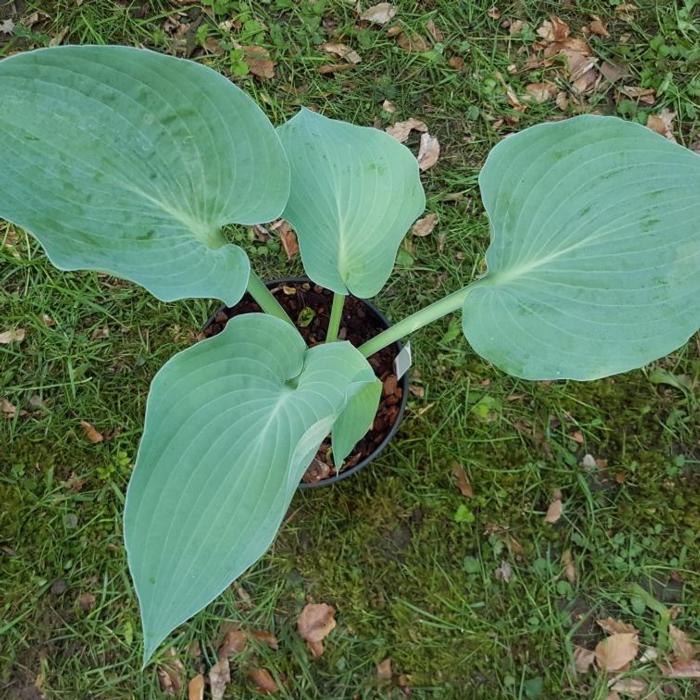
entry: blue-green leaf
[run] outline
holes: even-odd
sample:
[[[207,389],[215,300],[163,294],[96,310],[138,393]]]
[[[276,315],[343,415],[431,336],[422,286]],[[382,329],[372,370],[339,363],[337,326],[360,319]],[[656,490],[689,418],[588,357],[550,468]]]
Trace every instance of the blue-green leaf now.
[[[535,126],[502,141],[490,154],[479,178],[483,200],[492,226],[492,241],[487,254],[488,274],[470,290],[463,307],[463,331],[476,351],[510,374],[530,379],[593,379],[637,368],[680,347],[700,325],[700,157],[637,124],[610,117],[583,116],[568,120]]]
[[[54,264],[64,270],[95,269],[138,282],[163,301],[189,297],[218,297],[230,305],[236,302],[245,290],[249,272],[248,258],[240,247],[226,243],[219,229],[226,223],[252,224],[270,220],[281,214],[289,193],[289,170],[284,151],[270,122],[252,100],[223,76],[197,63],[134,48],[111,46],[66,46],[21,53],[0,61],[0,162],[0,216],[36,235]]]

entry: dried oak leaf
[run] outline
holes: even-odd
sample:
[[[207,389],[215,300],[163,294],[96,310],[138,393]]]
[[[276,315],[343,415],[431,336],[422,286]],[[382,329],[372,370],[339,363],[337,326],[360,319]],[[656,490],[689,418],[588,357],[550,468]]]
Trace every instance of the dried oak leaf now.
[[[307,643],[315,658],[322,656],[324,650],[322,640],[336,627],[335,612],[335,608],[326,604],[316,604],[310,603],[305,606],[300,615],[297,621],[297,629],[300,635]]]
[[[96,602],[96,597],[91,593],[83,593],[78,597],[78,602],[79,606],[83,612],[90,612],[93,608]]]
[[[184,666],[181,661],[177,658],[177,653],[175,649],[171,647],[166,653],[167,660],[162,663],[157,669],[159,680],[161,690],[167,694],[173,696],[179,696],[182,688],[182,681],[181,674],[184,670]]]
[[[231,680],[229,659],[224,657],[219,659],[209,670],[209,679],[210,683],[212,700],[222,700],[227,686]]]
[[[554,83],[544,81],[546,82],[531,83],[527,85],[525,89],[529,97],[537,103],[541,103],[545,102],[553,97],[557,94],[558,89]]]
[[[415,222],[412,228],[412,234],[419,237],[424,237],[429,235],[434,229],[437,222],[438,218],[436,213],[430,213]]]
[[[588,26],[590,32],[597,35],[602,37],[609,38],[611,34],[608,32],[606,24],[602,21],[600,17],[596,15],[591,15],[592,20]]]
[[[104,435],[98,431],[92,424],[85,420],[81,420],[80,424],[83,429],[84,433],[88,440],[92,443],[99,443],[104,441]]]
[[[272,632],[265,630],[254,630],[249,633],[249,638],[252,638],[257,641],[266,645],[274,650],[279,650],[279,643],[276,637]]]
[[[386,133],[397,139],[400,143],[404,143],[408,138],[412,130],[420,132],[427,132],[427,125],[423,121],[413,118],[409,118],[408,120],[397,122],[393,125],[385,129]]]
[[[455,464],[452,469],[452,474],[455,479],[457,487],[463,496],[470,498],[474,497],[474,491],[464,469],[461,465]]]
[[[576,669],[579,673],[587,673],[595,660],[595,652],[580,646],[574,645],[574,661]]]
[[[382,109],[387,112],[387,113],[392,114],[396,112],[396,105],[392,102],[387,99],[383,101],[382,105]]]
[[[645,681],[637,678],[625,678],[617,680],[611,687],[611,690],[617,693],[621,693],[625,696],[636,698],[640,698],[645,695],[648,685]]]
[[[576,582],[577,576],[575,565],[572,554],[571,550],[567,548],[562,554],[561,560],[564,567],[564,572],[565,576],[570,583],[573,584]]]
[[[189,681],[188,688],[188,700],[203,700],[204,696],[205,680],[203,674],[198,674]]]
[[[648,117],[646,126],[657,133],[674,142],[676,141],[672,131],[673,127],[673,121],[676,115],[675,113],[666,108],[665,108],[658,114],[648,116]]]
[[[382,26],[390,21],[397,14],[397,8],[388,2],[383,2],[370,7],[360,15],[360,19],[366,21]]]
[[[16,406],[11,403],[10,401],[3,397],[0,397],[0,412],[4,417],[9,420],[15,417],[17,410]]]
[[[298,254],[299,250],[298,240],[295,233],[290,224],[283,220],[281,220],[271,226],[271,230],[279,230],[280,241],[289,261]]]
[[[21,343],[25,339],[26,335],[26,330],[23,328],[18,328],[16,329],[9,330],[0,333],[0,344],[8,344],[16,342]]]
[[[223,657],[227,658],[234,654],[242,653],[245,649],[247,644],[247,635],[243,630],[236,628],[227,630],[222,643],[218,651],[219,658]]]
[[[599,642],[595,650],[596,662],[599,668],[610,672],[623,670],[636,657],[639,650],[638,634],[628,632],[614,634]]]
[[[392,662],[391,658],[386,658],[376,666],[376,671],[377,679],[381,682],[386,682],[391,681],[392,677]]]
[[[555,498],[550,504],[548,508],[547,512],[544,518],[544,523],[555,524],[561,518],[563,511],[563,504],[561,498]]]
[[[435,42],[439,43],[444,41],[444,35],[442,31],[437,27],[433,19],[429,19],[426,23],[426,28],[429,33]]]
[[[359,64],[362,59],[358,53],[350,47],[341,43],[329,43],[321,44],[321,49],[328,53],[336,55],[349,62],[355,64]]]
[[[269,695],[277,693],[279,689],[270,672],[263,668],[253,668],[247,672],[248,679],[255,684],[256,688],[260,693]]]
[[[410,53],[422,53],[429,50],[429,45],[423,37],[414,33],[406,33],[404,32],[399,35],[397,42],[401,48]]]
[[[497,579],[500,579],[507,583],[511,580],[512,574],[512,568],[510,564],[506,561],[502,561],[500,566],[494,572]]]
[[[669,629],[674,660],[684,662],[693,660],[700,650],[689,640],[686,633],[671,623]]]
[[[670,664],[663,665],[659,666],[663,676],[671,678],[700,678],[700,660],[690,660],[688,661],[676,661]]]
[[[570,27],[562,20],[555,16],[551,16],[549,20],[545,20],[542,24],[536,31],[537,35],[539,36],[547,43],[561,42],[568,38],[570,33]]]
[[[419,151],[417,157],[420,171],[425,171],[433,167],[438,161],[440,153],[440,145],[437,138],[426,132],[421,134],[421,138],[420,142]]]
[[[500,19],[501,15],[501,13],[499,9],[494,5],[494,6],[490,7],[488,11],[487,12],[487,16],[494,20],[496,20]]]
[[[595,621],[599,627],[608,635],[627,633],[638,634],[638,630],[632,625],[610,617]]]
[[[335,64],[325,64],[319,67],[318,70],[319,74],[325,75],[328,74],[332,74],[349,70],[355,67],[355,63],[337,63]]]
[[[245,62],[248,66],[251,73],[255,76],[262,79],[270,79],[275,77],[275,62],[271,60],[269,51],[263,47],[257,46],[243,46],[244,58]]]

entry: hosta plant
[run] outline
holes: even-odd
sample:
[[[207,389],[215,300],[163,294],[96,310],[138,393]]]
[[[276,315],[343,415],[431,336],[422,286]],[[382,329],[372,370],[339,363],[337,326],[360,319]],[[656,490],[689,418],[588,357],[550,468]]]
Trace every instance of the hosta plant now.
[[[382,131],[343,123],[304,109],[276,130],[252,99],[221,75],[196,63],[127,47],[68,46],[17,54],[0,62],[0,216],[33,233],[57,268],[99,270],[139,283],[160,299],[215,298],[233,306],[247,290],[265,312],[235,317],[222,333],[176,354],[154,377],[148,397],[144,430],[126,500],[124,530],[129,565],[140,604],[146,662],[169,633],[212,600],[264,554],[275,536],[301,477],[326,435],[331,434],[335,462],[340,464],[371,423],[381,390],[366,357],[446,314],[461,313],[463,332],[471,348],[504,372],[527,379],[594,379],[639,367],[680,347],[700,326],[700,157],[639,125],[610,117],[586,116],[531,127],[502,141],[491,151],[478,180],[491,231],[486,274],[402,320],[358,348],[336,338],[344,296],[373,297],[388,281],[402,237],[426,205],[416,162],[410,151]],[[307,277],[335,293],[327,342],[310,349],[251,266],[244,249],[226,240],[222,226],[267,222],[281,216],[295,227]]]

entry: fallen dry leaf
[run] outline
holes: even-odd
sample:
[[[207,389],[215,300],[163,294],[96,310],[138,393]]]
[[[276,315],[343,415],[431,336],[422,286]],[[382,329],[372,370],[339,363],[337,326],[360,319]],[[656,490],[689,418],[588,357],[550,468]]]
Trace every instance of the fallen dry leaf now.
[[[699,650],[695,645],[690,642],[686,633],[671,623],[669,629],[674,660],[684,662],[692,660],[697,655]]]
[[[610,36],[606,24],[602,21],[600,17],[596,15],[591,15],[592,19],[588,27],[591,32],[592,33],[602,37],[609,38]]]
[[[203,674],[199,674],[191,679],[188,685],[188,700],[203,700],[204,696],[205,680]]]
[[[595,652],[579,646],[575,644],[574,649],[574,659],[576,670],[581,673],[587,673],[589,670],[595,659]]]
[[[429,214],[416,221],[412,228],[412,234],[419,237],[424,237],[429,235],[433,231],[438,219],[437,214],[435,213],[429,213]]]
[[[661,672],[665,677],[674,678],[700,678],[700,660],[690,660],[688,661],[676,661],[671,664],[660,665]]]
[[[611,687],[611,691],[635,698],[640,698],[647,692],[648,684],[644,681],[637,678],[626,678],[617,680]]]
[[[323,654],[323,639],[336,627],[335,614],[335,609],[331,606],[322,603],[318,604],[309,603],[303,609],[297,621],[297,629],[300,635],[307,643],[313,655],[317,658]]]
[[[444,41],[444,35],[440,29],[436,25],[432,18],[426,22],[426,28],[429,33],[435,42],[439,43]]]
[[[512,574],[512,568],[510,564],[506,561],[502,561],[500,566],[495,570],[495,574],[496,578],[502,580],[507,584],[511,580]]]
[[[421,134],[419,150],[417,158],[420,171],[425,171],[433,167],[438,161],[440,153],[440,145],[437,138],[426,132]]]
[[[367,9],[360,15],[360,19],[366,21],[382,26],[391,20],[397,14],[397,9],[390,2],[382,2]]]
[[[223,657],[227,658],[233,654],[237,654],[241,653],[245,650],[247,643],[247,635],[243,630],[236,628],[227,630],[222,643],[218,651],[219,658]]]
[[[465,62],[463,58],[458,56],[453,56],[448,59],[448,64],[454,69],[459,71],[463,70],[465,66]]]
[[[673,125],[673,121],[676,115],[675,113],[666,108],[665,108],[658,114],[648,116],[648,117],[646,126],[657,133],[674,142],[676,141],[672,131]]]
[[[488,15],[491,19],[496,20],[500,19],[501,15],[500,11],[496,6],[492,6],[487,12],[487,17]]]
[[[7,19],[0,22],[0,33],[10,34],[14,31],[15,25],[14,21],[11,19]]]
[[[320,46],[325,52],[336,55],[354,64],[359,64],[362,60],[359,54],[349,46],[341,43],[325,43]]]
[[[567,94],[563,90],[557,93],[555,101],[556,106],[562,111],[566,111],[568,107],[569,101]]]
[[[517,19],[512,21],[509,27],[509,34],[512,36],[519,34],[525,27],[527,23],[519,19]]]
[[[52,327],[56,325],[56,321],[47,314],[43,313],[40,317],[41,321],[43,322],[45,326],[50,327]]]
[[[624,86],[619,88],[619,91],[632,99],[636,99],[645,104],[653,105],[656,99],[655,88],[643,88],[635,86]]]
[[[97,328],[92,332],[91,336],[91,340],[105,339],[109,337],[109,329],[107,325]]]
[[[397,122],[393,125],[385,129],[386,132],[403,144],[407,140],[412,130],[420,132],[427,132],[427,125],[423,121],[413,118],[409,118],[408,120]]]
[[[399,46],[409,53],[422,53],[429,50],[429,46],[423,37],[414,33],[406,33],[404,32],[399,35],[397,42]]]
[[[254,630],[250,632],[249,636],[257,641],[262,643],[274,650],[279,650],[279,643],[275,635],[271,632],[264,630]]]
[[[328,74],[333,74],[339,72],[343,72],[355,68],[355,63],[337,63],[335,64],[325,64],[319,67],[318,70],[319,74],[325,75]]]
[[[17,412],[17,407],[4,397],[0,397],[0,411],[6,419],[10,419],[14,418]]]
[[[452,469],[452,474],[455,479],[457,487],[463,496],[470,498],[474,497],[474,492],[464,469],[461,465],[455,464]]]
[[[392,102],[389,100],[385,100],[382,104],[382,109],[388,113],[392,114],[396,112],[396,105]]]
[[[25,339],[26,335],[26,330],[22,328],[17,328],[0,333],[0,344],[9,344],[15,342],[21,343]]]
[[[610,617],[602,619],[596,620],[597,625],[608,635],[627,633],[638,634],[638,630],[632,625]]]
[[[96,602],[96,597],[91,593],[84,593],[79,596],[78,601],[79,606],[84,612],[88,612],[92,610]]]
[[[638,636],[634,633],[618,633],[610,636],[599,642],[595,649],[596,663],[600,669],[608,671],[619,671],[626,667],[637,655],[639,648]]]
[[[229,660],[225,657],[220,659],[209,669],[209,679],[210,683],[212,700],[222,700],[227,686],[231,680]]]
[[[537,35],[541,37],[546,43],[562,42],[569,37],[570,29],[566,23],[556,16],[551,16],[549,20],[545,20],[542,24],[536,31]]]
[[[545,523],[554,524],[561,518],[563,511],[563,506],[561,498],[555,498],[550,504],[544,519]]]
[[[251,73],[255,76],[262,79],[270,79],[275,77],[275,62],[271,60],[269,51],[263,47],[255,46],[243,46],[244,58],[245,62],[248,66]]]
[[[57,35],[50,39],[48,46],[53,47],[59,46],[63,41],[67,35],[69,31],[68,26],[60,31]]]
[[[258,691],[264,694],[273,694],[278,693],[279,689],[270,672],[263,668],[255,668],[248,671],[247,677],[254,683]]]
[[[556,95],[558,91],[558,89],[554,83],[548,82],[539,82],[537,83],[531,83],[527,85],[525,89],[529,96],[537,103],[542,103],[550,99]]]
[[[184,670],[184,666],[181,661],[177,658],[177,653],[175,649],[171,647],[166,653],[167,660],[162,663],[157,669],[159,680],[161,690],[167,694],[173,696],[179,696],[182,688],[182,683],[181,674]]]
[[[565,576],[570,583],[573,584],[576,582],[577,576],[575,565],[572,554],[571,550],[567,548],[562,554],[562,563],[564,567],[564,572]]]
[[[288,260],[290,260],[298,254],[299,250],[298,240],[295,233],[290,224],[283,220],[281,220],[271,226],[271,230],[279,230],[280,241],[287,256]]]
[[[104,435],[98,431],[96,429],[92,424],[87,421],[81,420],[80,424],[88,440],[93,443],[99,443],[104,441]]]
[[[605,62],[599,66],[600,73],[610,82],[615,82],[629,75],[629,67],[625,64],[616,64]]]
[[[386,658],[376,666],[376,671],[377,679],[381,682],[386,682],[391,681],[392,677],[392,662],[391,658]]]

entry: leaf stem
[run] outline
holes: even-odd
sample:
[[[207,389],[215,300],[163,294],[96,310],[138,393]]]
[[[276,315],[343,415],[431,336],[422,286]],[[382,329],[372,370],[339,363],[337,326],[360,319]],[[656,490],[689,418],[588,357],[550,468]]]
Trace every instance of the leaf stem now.
[[[368,357],[415,331],[448,314],[461,309],[467,296],[474,286],[473,284],[452,293],[407,317],[370,339],[358,348],[364,356]]]
[[[335,292],[334,292],[329,323],[326,338],[327,343],[336,341],[338,337],[338,334],[341,322],[345,299],[345,295]]]
[[[284,309],[273,295],[259,276],[251,269],[247,287],[247,290],[250,295],[258,304],[264,312],[276,317],[289,323],[293,326],[295,325]]]

